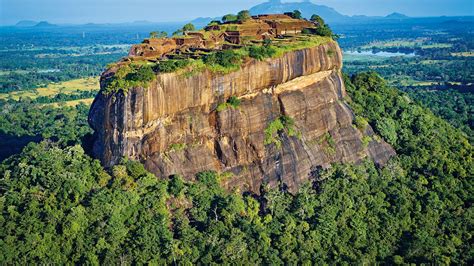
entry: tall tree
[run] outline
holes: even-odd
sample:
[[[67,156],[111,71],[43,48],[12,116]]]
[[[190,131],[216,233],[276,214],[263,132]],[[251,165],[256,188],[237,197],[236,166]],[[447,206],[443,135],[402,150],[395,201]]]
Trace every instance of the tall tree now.
[[[251,18],[250,13],[248,10],[244,10],[240,11],[237,15],[237,19],[242,22],[244,22]]]

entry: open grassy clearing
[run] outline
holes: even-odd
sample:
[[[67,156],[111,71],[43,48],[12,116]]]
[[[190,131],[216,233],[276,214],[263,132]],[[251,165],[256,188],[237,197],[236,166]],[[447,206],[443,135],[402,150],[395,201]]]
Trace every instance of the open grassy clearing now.
[[[471,52],[464,52],[454,53],[450,54],[453,56],[460,57],[474,57],[474,51],[469,51]]]
[[[418,62],[424,65],[439,64],[445,64],[453,61],[451,60],[421,60],[423,61]],[[414,62],[414,64],[419,64],[416,62]]]
[[[11,98],[18,101],[22,97],[28,97],[34,99],[38,97],[43,96],[53,97],[60,93],[69,94],[73,94],[79,91],[98,91],[100,87],[98,77],[87,77],[89,78],[76,79],[68,81],[57,83],[52,83],[45,87],[39,88],[33,90],[23,91],[18,91],[7,93],[0,93],[0,99],[6,99]]]
[[[56,108],[64,106],[70,107],[74,107],[80,104],[81,103],[83,103],[87,105],[91,105],[94,99],[92,98],[88,98],[90,99],[82,99],[70,101],[63,102],[57,103],[44,104]]]
[[[380,49],[387,48],[399,48],[403,47],[408,48],[412,48],[419,47],[423,49],[432,49],[451,48],[453,44],[447,43],[429,43],[429,40],[425,38],[417,38],[419,39],[411,40],[401,40],[383,41],[373,42],[361,47],[363,49],[371,49],[375,47]]]
[[[19,74],[26,74],[30,72],[26,70],[0,70],[0,76],[3,75],[8,75],[12,73]]]
[[[383,57],[375,55],[358,55],[348,54],[344,54],[343,57],[344,62],[382,62],[387,60],[387,57]]]

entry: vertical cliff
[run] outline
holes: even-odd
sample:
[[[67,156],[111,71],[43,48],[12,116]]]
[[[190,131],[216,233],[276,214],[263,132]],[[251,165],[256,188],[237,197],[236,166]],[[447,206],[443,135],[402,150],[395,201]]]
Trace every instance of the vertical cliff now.
[[[121,92],[108,95],[99,93],[92,106],[88,120],[95,131],[94,153],[105,166],[112,166],[125,157],[143,162],[148,170],[162,178],[178,173],[191,180],[197,172],[208,170],[233,173],[224,181],[227,187],[258,192],[263,181],[271,186],[287,186],[290,191],[296,190],[301,183],[316,177],[318,167],[326,167],[335,162],[357,162],[369,156],[378,164],[383,164],[394,154],[394,150],[386,143],[374,136],[371,128],[359,129],[353,125],[354,116],[345,101],[347,97],[341,75],[342,55],[338,46],[334,41],[326,44],[286,53],[280,57],[259,61],[252,59],[246,60],[240,70],[227,74],[219,74],[206,70],[194,74],[172,73],[160,73],[148,88],[132,88],[125,94]],[[233,96],[241,100],[239,106],[218,106]],[[103,79],[114,73],[104,72]]]

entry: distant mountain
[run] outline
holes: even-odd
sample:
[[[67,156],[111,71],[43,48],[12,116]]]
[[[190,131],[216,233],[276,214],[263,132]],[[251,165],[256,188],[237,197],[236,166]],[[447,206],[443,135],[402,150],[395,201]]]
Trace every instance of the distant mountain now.
[[[37,25],[38,23],[37,21],[27,20],[22,20],[15,24],[16,27],[31,27]]]
[[[40,28],[44,28],[57,27],[57,25],[49,23],[50,22],[44,21],[42,21],[38,23],[33,27]]]
[[[345,23],[362,23],[375,20],[392,20],[409,19],[409,17],[403,14],[396,12],[384,17],[382,16],[370,16],[360,15],[350,16],[344,15],[332,8],[324,5],[318,5],[313,3],[309,0],[306,0],[302,2],[283,2],[279,0],[269,0],[269,1],[255,6],[249,9],[249,10],[252,15],[267,14],[275,14],[287,12],[291,12],[295,10],[299,10],[304,18],[309,18],[314,14],[319,14],[328,24]],[[201,27],[213,20],[220,20],[220,18],[202,17],[190,21],[197,26]]]
[[[153,24],[155,23],[145,20],[137,20],[139,21],[134,21],[131,23],[129,24],[136,25],[148,25]]]
[[[283,3],[278,0],[270,0],[270,1],[257,5],[249,9],[251,15],[268,14],[280,14],[286,12],[291,12],[295,10],[302,12],[302,16],[306,18],[310,18],[313,14],[317,14],[321,16],[326,22],[331,23],[337,23],[351,21],[351,17],[343,15],[338,12],[332,8],[322,5],[318,5],[314,4],[309,1],[299,2]],[[199,27],[204,26],[213,20],[220,20],[222,17],[198,17],[190,22]]]
[[[400,13],[395,12],[391,14],[390,14],[385,17],[385,19],[408,19],[409,17],[405,15]]]
[[[326,22],[331,23],[336,23],[345,22],[352,19],[351,17],[341,14],[334,9],[328,6],[320,5],[315,4],[308,0],[301,2],[295,2],[283,3],[278,0],[270,0],[270,1],[255,6],[249,9],[249,10],[252,15],[265,14],[273,14],[278,13],[291,12],[295,10],[299,10],[305,18],[310,18],[313,14],[317,14],[321,16]]]

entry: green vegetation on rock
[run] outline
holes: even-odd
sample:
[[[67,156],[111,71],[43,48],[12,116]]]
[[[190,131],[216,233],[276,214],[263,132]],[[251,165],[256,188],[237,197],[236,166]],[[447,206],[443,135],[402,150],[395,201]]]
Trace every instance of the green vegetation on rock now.
[[[149,86],[150,83],[156,79],[156,76],[151,66],[146,64],[131,64],[119,66],[117,70],[112,77],[107,79],[106,82],[105,89],[101,92],[107,95],[111,93],[123,92],[125,95],[129,89],[137,87],[141,87],[145,88]]]
[[[236,109],[240,106],[241,102],[241,100],[235,96],[231,96],[225,103],[222,103],[217,106],[216,111],[219,112],[223,111],[228,108],[231,108]]]
[[[274,56],[277,53],[276,48],[269,45],[265,45],[263,46],[251,46],[248,48],[249,54],[250,57],[261,61],[262,60],[266,58],[270,58]]]
[[[189,23],[185,24],[181,29],[179,29],[172,34],[173,36],[178,35],[182,35],[182,34],[190,31],[194,31],[196,30],[195,26],[191,23]]]
[[[311,35],[305,35],[294,41],[287,43],[274,43],[268,42],[261,46],[254,45],[237,49],[221,50],[207,53],[196,59],[176,59],[162,60],[157,63],[151,63],[146,61],[120,65],[114,64],[109,67],[117,69],[114,75],[106,80],[105,88],[102,92],[107,95],[111,93],[122,92],[126,94],[130,88],[139,87],[147,88],[150,83],[155,80],[157,73],[167,73],[176,72],[182,70],[185,76],[191,76],[206,69],[214,73],[225,74],[239,70],[245,58],[253,58],[257,60],[262,60],[266,58],[278,58],[291,51],[306,49],[324,44],[332,41],[331,38]]]
[[[251,17],[250,12],[247,10],[243,10],[239,12],[238,12],[237,16],[237,20],[241,22],[244,22],[250,19]]]
[[[336,154],[336,144],[333,137],[332,136],[329,132],[327,132],[320,138],[319,143],[320,145],[324,145],[324,151],[327,155],[331,155],[332,156]]]
[[[222,50],[224,51],[219,51],[211,53],[203,58],[203,62],[211,68],[217,70],[222,69],[223,71],[228,70],[234,70],[239,69],[242,61],[242,55],[237,52],[233,50]]]
[[[281,140],[279,134],[286,133],[289,137],[295,136],[299,136],[299,133],[295,127],[295,123],[293,119],[287,116],[281,116],[276,119],[269,124],[265,130],[265,136],[264,143],[265,145],[274,144],[279,148],[281,147]]]
[[[328,24],[326,24],[324,20],[319,15],[313,14],[315,15],[312,15],[310,20],[318,24],[318,26],[314,31],[315,34],[322,36],[330,37],[334,39],[338,39],[339,37],[338,35],[334,34]]]
[[[164,60],[162,61],[161,61],[153,67],[154,71],[165,73],[174,72],[187,66],[191,64],[191,60]]]
[[[167,152],[174,152],[181,151],[185,149],[186,149],[187,145],[186,143],[175,143],[170,145]]]
[[[236,15],[232,14],[226,14],[228,15],[224,15],[222,18],[222,21],[225,23],[230,22],[234,22],[238,20],[236,19],[238,19]]]
[[[168,34],[164,31],[153,31],[152,33],[151,31],[149,37],[152,38],[164,38],[168,37]]]

